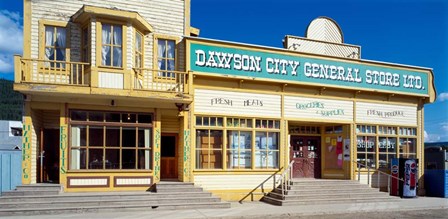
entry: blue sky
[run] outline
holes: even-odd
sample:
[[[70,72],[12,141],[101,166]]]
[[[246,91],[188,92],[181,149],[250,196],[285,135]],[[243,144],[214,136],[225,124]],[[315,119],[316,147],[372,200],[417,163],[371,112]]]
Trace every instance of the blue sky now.
[[[362,58],[366,59],[427,67],[434,69],[435,83],[438,96],[437,101],[432,104],[425,105],[425,140],[430,141],[448,141],[448,0],[342,0],[338,1],[320,0],[230,0],[223,1],[213,0],[191,0],[191,25],[200,29],[200,37],[210,38],[276,47],[282,47],[282,39],[287,35],[304,36],[308,24],[314,19],[320,16],[326,16],[335,20],[341,27],[345,43],[360,45],[362,49]],[[23,0],[16,1],[0,1],[0,78],[13,79],[12,54],[22,54],[22,33]]]

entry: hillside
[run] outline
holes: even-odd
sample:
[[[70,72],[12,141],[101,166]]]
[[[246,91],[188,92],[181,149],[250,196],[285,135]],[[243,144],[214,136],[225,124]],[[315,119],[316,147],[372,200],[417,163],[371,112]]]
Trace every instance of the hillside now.
[[[0,120],[11,120],[20,121],[22,120],[23,98],[23,97],[20,93],[13,91],[13,81],[11,81],[4,79],[0,79]]]

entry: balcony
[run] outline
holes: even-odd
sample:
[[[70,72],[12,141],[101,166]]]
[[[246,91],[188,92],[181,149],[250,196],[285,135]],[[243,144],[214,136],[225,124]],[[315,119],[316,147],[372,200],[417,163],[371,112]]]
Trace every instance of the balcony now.
[[[59,61],[53,61],[34,59],[25,59],[15,55],[15,90],[27,94],[47,92],[51,92],[60,96],[72,95],[77,96],[87,94],[92,94],[110,96],[123,96],[127,97],[167,99],[173,100],[177,102],[192,102],[189,89],[192,88],[190,84],[192,80],[191,75],[185,72],[175,71],[167,71],[142,68],[128,69],[112,69],[90,66],[90,63]]]

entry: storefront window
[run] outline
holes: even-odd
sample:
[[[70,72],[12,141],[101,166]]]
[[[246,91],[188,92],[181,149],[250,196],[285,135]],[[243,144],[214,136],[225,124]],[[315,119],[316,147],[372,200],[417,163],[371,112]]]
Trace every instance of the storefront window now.
[[[416,158],[416,138],[400,138],[399,143],[400,141],[399,147],[400,157],[407,158]]]
[[[279,133],[275,132],[274,133],[270,132],[256,132],[255,145],[255,168],[278,168],[279,152]]]
[[[357,158],[358,162],[365,164],[370,167],[375,168],[379,168],[390,169],[391,160],[396,157],[415,158],[416,156],[416,128],[412,127],[376,126],[378,125],[357,125],[356,133],[358,134],[357,139],[358,143],[357,150]],[[378,159],[376,159],[376,154],[378,154]],[[377,138],[379,142],[375,142]]]
[[[222,169],[223,167],[222,163],[223,137],[223,130],[196,130],[196,169]]]
[[[357,162],[362,164],[366,166],[364,167],[376,168],[376,155],[376,137],[372,136],[358,136],[357,139]]]
[[[390,169],[391,160],[396,157],[396,138],[394,137],[379,137],[378,147],[379,149],[379,168],[385,168]]]
[[[221,117],[203,116],[196,116],[196,169],[250,169],[254,168],[269,169],[278,169],[279,163],[280,121],[271,119],[260,119],[231,117],[225,118]],[[223,149],[222,142],[226,142],[226,145]],[[224,166],[223,163],[224,158],[226,162]]]
[[[117,170],[124,169],[138,169],[149,170],[151,166],[151,158],[152,114],[108,112],[88,111],[71,111],[71,117],[70,124],[71,128],[70,163],[70,170],[89,169],[113,169]]]
[[[227,140],[228,138],[227,151],[228,163],[227,168],[234,169],[247,168],[251,168],[251,158],[252,132],[242,131],[228,131]]]

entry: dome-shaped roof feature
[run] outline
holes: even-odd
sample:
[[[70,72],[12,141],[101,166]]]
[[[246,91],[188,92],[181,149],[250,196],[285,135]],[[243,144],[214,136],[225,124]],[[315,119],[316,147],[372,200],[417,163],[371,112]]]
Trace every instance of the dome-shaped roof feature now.
[[[342,32],[339,26],[335,21],[330,18],[326,17],[319,17],[315,19],[309,24],[309,25],[306,31],[305,36],[309,39],[310,39],[329,42],[336,43],[343,43],[343,37]]]

